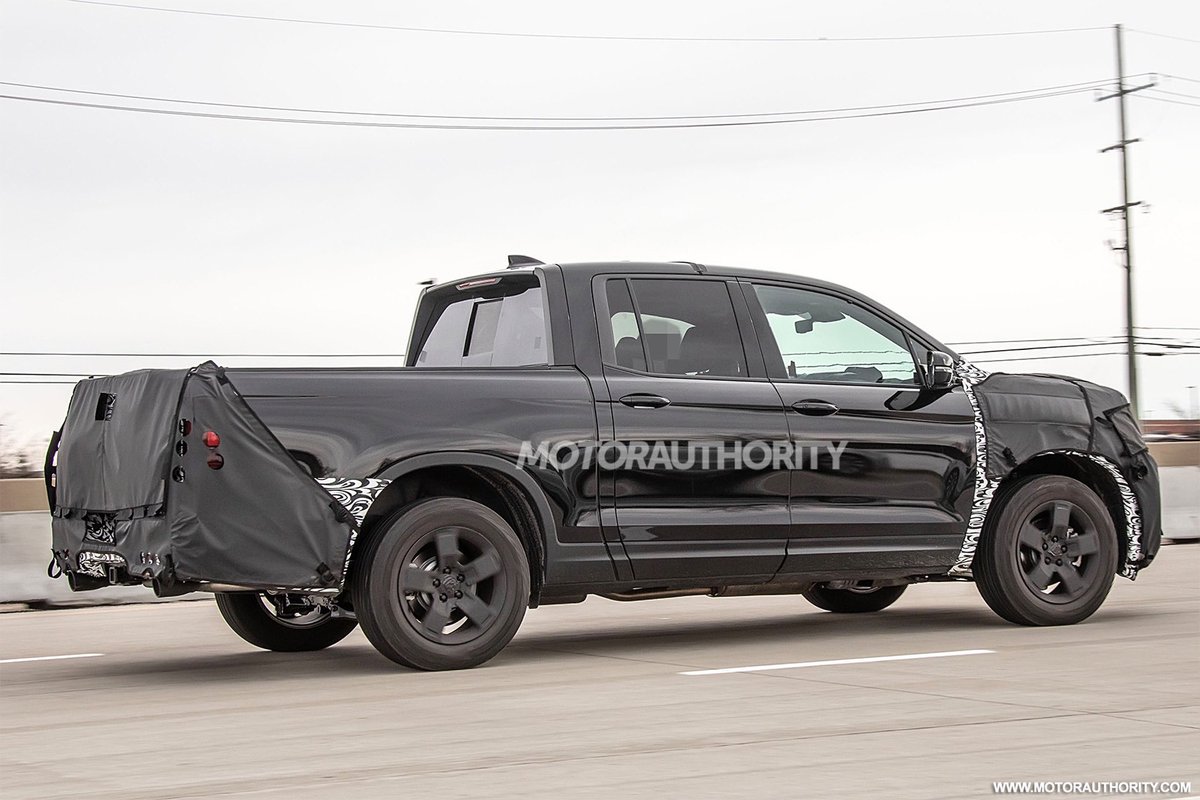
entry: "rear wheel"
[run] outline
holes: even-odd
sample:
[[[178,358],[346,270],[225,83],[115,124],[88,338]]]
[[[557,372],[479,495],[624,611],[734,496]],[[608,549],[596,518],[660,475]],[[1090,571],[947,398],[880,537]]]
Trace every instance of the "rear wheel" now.
[[[982,533],[972,568],[978,589],[989,606],[1004,619],[1018,624],[1038,626],[1072,624],[1086,619],[1100,607],[1111,587],[1117,567],[1117,538],[1113,522],[1102,500],[1083,483],[1061,476],[1036,476],[1025,479],[1005,492]]]
[[[403,509],[373,532],[358,559],[352,582],[355,611],[367,637],[383,655],[404,666],[426,670],[460,669],[475,666],[495,656],[513,638],[524,616],[530,593],[529,565],[523,545],[507,522],[492,510],[476,502],[459,498],[434,498]]]
[[[329,609],[310,604],[303,595],[243,592],[239,593],[216,593],[216,603],[219,611],[231,629],[247,642],[264,649],[287,652],[313,651],[328,647],[344,638],[355,628],[357,623],[352,619],[333,617]]]
[[[844,588],[831,588],[824,584],[813,587],[803,593],[804,597],[819,608],[837,613],[866,613],[879,611],[893,604],[904,592],[908,585],[878,586],[869,581],[862,581]]]

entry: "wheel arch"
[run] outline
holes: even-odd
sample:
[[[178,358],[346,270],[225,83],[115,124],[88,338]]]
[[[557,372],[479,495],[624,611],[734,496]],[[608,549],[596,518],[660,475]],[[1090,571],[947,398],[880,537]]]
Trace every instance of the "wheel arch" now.
[[[391,481],[367,511],[362,527],[368,536],[374,527],[403,507],[423,498],[451,496],[474,500],[490,508],[506,520],[517,534],[525,548],[530,567],[530,606],[538,605],[545,578],[546,543],[556,530],[555,518],[549,500],[532,475],[503,458],[484,454],[449,452],[425,454],[394,463],[374,477]],[[350,575],[355,571],[354,556],[351,552]]]
[[[1044,475],[1055,475],[1074,479],[1085,485],[1100,497],[1113,523],[1118,538],[1118,574],[1125,568],[1129,549],[1131,532],[1120,487],[1111,473],[1086,454],[1070,451],[1051,451],[1034,456],[1021,464],[1001,480],[994,497],[999,501],[1016,485],[1025,478]]]

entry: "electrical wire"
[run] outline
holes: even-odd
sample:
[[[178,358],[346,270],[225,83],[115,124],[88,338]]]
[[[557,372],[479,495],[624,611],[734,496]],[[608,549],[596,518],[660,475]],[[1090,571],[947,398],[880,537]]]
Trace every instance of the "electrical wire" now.
[[[16,351],[12,352],[0,352],[0,356],[28,356],[39,357],[43,356],[88,357],[151,358],[401,358],[405,357],[405,353],[382,353],[378,354],[362,353],[346,353],[340,354],[318,353],[184,353],[74,352],[48,351]]]
[[[1163,94],[1198,100],[1200,100],[1200,95],[1179,92],[1158,88],[1146,89],[1156,94]]]
[[[1105,353],[1079,353],[1003,358],[979,358],[978,361],[985,364],[996,363],[1026,362],[1068,358],[1082,358],[1108,356],[1125,356],[1123,350]],[[76,381],[69,380],[21,379],[0,378],[0,384],[11,385],[74,385]],[[1170,353],[1138,352],[1139,357],[1197,356],[1200,352],[1180,352]],[[833,364],[829,365],[819,365],[805,368],[816,368],[820,366],[837,367],[846,365],[842,364]],[[83,375],[80,377],[103,377],[98,375]]]
[[[1090,341],[1100,339],[1124,339],[1115,335],[1105,335],[1103,336],[1077,337],[1048,337],[1017,339],[1007,339],[985,340],[954,342],[947,342],[947,344],[954,346],[987,345],[996,344],[1042,342],[1083,341]]]
[[[1124,338],[1115,337],[1111,340],[1088,343],[1039,345],[1024,347],[999,348],[986,350],[962,351],[960,355],[977,355],[993,353],[1005,353],[1027,351],[1035,351],[1059,349],[1073,349],[1102,346],[1111,346],[1115,344],[1123,344]],[[1140,336],[1137,343],[1148,345],[1169,348],[1185,348],[1198,346],[1187,343],[1173,343],[1143,340]]]
[[[917,108],[799,118],[707,121],[703,122],[659,122],[647,124],[613,125],[473,125],[456,124],[379,122],[354,120],[279,117],[201,112],[92,103],[15,95],[0,94],[0,99],[4,99],[55,105],[175,116],[262,122],[350,127],[498,131],[586,131],[740,127],[788,124],[895,116],[1019,102],[1063,96],[1090,91],[1094,86],[1061,90],[972,102],[946,103]]]
[[[74,377],[81,378],[94,377],[98,373],[70,373],[48,372],[0,372],[0,376],[7,377]]]
[[[519,32],[405,26],[230,13],[110,2],[99,0],[66,0],[79,4],[179,14],[312,25],[450,35],[517,38],[610,41],[752,43],[911,41],[950,39],[967,39],[1041,35],[1108,30],[1104,27],[1064,28],[975,33],[900,36],[856,37],[708,37],[629,35],[601,35]]]
[[[1136,94],[1130,96],[1136,99],[1148,100],[1167,103],[1178,105],[1196,107],[1200,107],[1200,103],[1196,103],[1175,99],[1150,95]]]
[[[530,121],[553,122],[588,121],[656,121],[702,119],[725,119],[828,114],[896,109],[1020,96],[1036,93],[1073,89],[1087,90],[1100,88],[1113,81],[1109,78],[1044,87],[925,101],[801,110],[712,114],[652,116],[488,116],[344,110],[235,103],[109,92],[6,81],[0,81],[0,85],[28,89],[133,100],[261,111],[423,119],[438,119],[480,121]],[[1136,79],[1150,73],[1128,76]]]
[[[1036,361],[1069,358],[1082,358],[1106,356],[1125,356],[1126,352],[1123,350],[1105,353],[1077,353],[1005,358],[981,358],[977,360],[983,363],[996,363],[1013,362]],[[1177,356],[1200,355],[1200,352],[1179,352],[1171,353],[1139,352],[1135,354],[1140,357],[1162,357]]]
[[[40,351],[14,351],[0,352],[0,357],[71,357],[94,358],[290,358],[312,359],[405,358],[405,353],[223,353],[197,352],[109,352],[53,351],[44,350]],[[1082,347],[1123,344],[1126,339],[1122,334],[1084,337],[1048,337],[963,341],[946,343],[953,346],[1027,344],[1034,343],[1049,343],[1043,347],[1021,348],[1011,348],[1007,347],[984,351],[964,351],[963,354],[987,352],[1009,352],[1030,349],[1049,349],[1061,346],[1062,342],[1080,342],[1069,347]],[[1138,335],[1134,338],[1140,343],[1152,346],[1200,346],[1192,337]],[[1200,331],[1197,327],[1138,326],[1137,330],[1165,331],[1169,330]]]
[[[1143,30],[1139,29],[1127,28],[1126,30],[1130,32],[1155,37],[1175,40],[1197,44],[1200,44],[1200,39],[1194,39],[1186,37]],[[84,0],[76,0],[81,2]]]
[[[1050,345],[961,352],[965,356],[982,356],[981,361],[1000,360],[986,357],[994,354],[1004,355],[1018,352],[1090,347],[1114,347],[1123,343],[1119,341],[1106,341],[1087,344]],[[1162,355],[1200,353],[1200,343],[1183,342],[1139,341],[1135,344],[1139,347],[1152,347],[1186,352],[1168,353],[1154,353],[1142,352],[1138,355],[1158,356]],[[55,378],[86,378],[102,376],[106,373],[94,372],[31,372],[0,372],[0,377]],[[853,351],[808,351],[801,353],[787,353],[786,356],[805,357],[820,355],[846,355],[885,354],[893,351]],[[1036,360],[1051,358],[1081,357],[1091,355],[1109,355],[1114,353],[1073,353],[1054,355],[1047,355],[1039,353],[1038,355],[1022,356],[1001,360]]]

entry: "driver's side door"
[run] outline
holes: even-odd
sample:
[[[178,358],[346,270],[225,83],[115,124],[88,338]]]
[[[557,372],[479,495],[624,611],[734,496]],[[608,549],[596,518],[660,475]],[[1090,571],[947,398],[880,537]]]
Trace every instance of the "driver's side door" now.
[[[743,286],[771,378],[784,401],[791,439],[815,444],[817,459],[805,459],[791,475],[791,535],[783,573],[932,568],[951,564],[961,544],[969,511],[974,450],[974,418],[962,388],[927,390],[912,352],[919,344],[894,322],[857,300],[814,288],[746,280]]]

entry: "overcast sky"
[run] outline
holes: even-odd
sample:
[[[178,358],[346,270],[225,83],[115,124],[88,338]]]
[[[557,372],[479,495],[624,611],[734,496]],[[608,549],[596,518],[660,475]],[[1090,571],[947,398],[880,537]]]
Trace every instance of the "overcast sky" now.
[[[1119,202],[1118,155],[1097,153],[1116,139],[1116,105],[1088,94],[907,116],[741,128],[586,132],[406,130],[316,126],[151,115],[0,100],[1,351],[402,353],[419,282],[499,268],[509,252],[549,261],[683,259],[799,273],[847,284],[896,309],[945,341],[1116,335],[1123,332],[1122,270],[1106,245],[1120,227],[1097,212]],[[1111,78],[1115,70],[1111,32],[922,41],[749,43],[620,41],[451,35],[177,14],[55,0],[0,0],[0,81],[219,102],[426,114],[515,116],[698,115],[873,105],[978,95]],[[563,34],[724,37],[899,36],[1111,25],[1200,39],[1200,5],[1186,2],[832,3],[701,2],[485,3],[145,0],[147,5],[381,25]],[[1199,327],[1200,265],[1200,107],[1131,99],[1133,193],[1151,206],[1135,216],[1139,325]],[[70,386],[0,386],[0,435],[37,439],[61,422]],[[1200,379],[1200,357],[1141,358],[1143,413],[1170,417]],[[1200,44],[1129,33],[1126,73],[1156,72],[1200,79]],[[4,372],[107,372],[197,360],[1,357]],[[996,369],[1064,372],[1126,388],[1120,356],[980,365]],[[1161,88],[1200,96],[1200,84],[1171,79]],[[2,87],[6,93],[87,100],[51,92]],[[1200,331],[1146,331],[1152,335],[1200,336]]]

